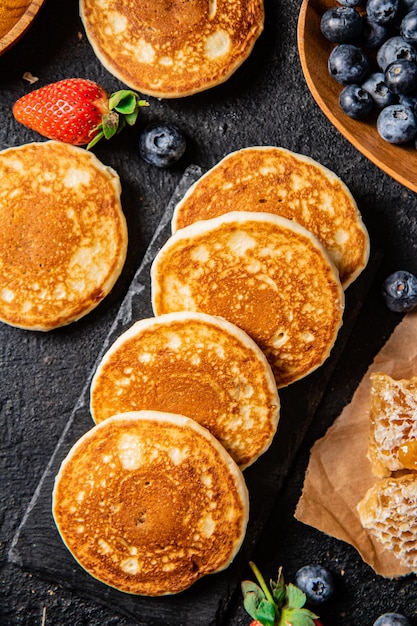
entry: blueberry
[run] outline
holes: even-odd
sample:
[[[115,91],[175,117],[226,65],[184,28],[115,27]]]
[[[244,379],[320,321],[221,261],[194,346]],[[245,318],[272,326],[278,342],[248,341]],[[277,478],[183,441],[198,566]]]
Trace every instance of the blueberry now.
[[[408,619],[404,616],[400,614],[396,613],[385,613],[377,618],[373,625],[374,626],[412,626]]]
[[[352,7],[356,7],[363,6],[366,2],[366,0],[338,0],[339,4],[345,6]]]
[[[401,22],[400,29],[400,33],[404,39],[404,40],[413,45],[417,44],[417,9],[414,9],[405,15]]]
[[[415,116],[416,116],[417,110],[417,95],[414,93],[410,94],[400,94],[398,95],[399,103],[405,106],[406,106],[412,110]]]
[[[320,604],[328,600],[333,595],[334,589],[334,581],[331,572],[323,566],[313,564],[302,567],[296,572],[295,579],[295,585],[305,593],[308,601],[312,604]]]
[[[364,14],[363,19],[363,26],[360,41],[364,47],[374,49],[378,48],[388,39],[389,35],[389,27],[385,25],[379,24],[370,20],[368,16]]]
[[[389,64],[400,59],[407,59],[416,61],[417,57],[416,49],[409,43],[404,40],[404,38],[398,35],[390,38],[385,42],[381,46],[377,52],[377,63],[383,72]]]
[[[373,101],[371,95],[359,85],[354,84],[346,85],[339,96],[339,103],[344,113],[354,119],[361,119],[367,117],[371,112],[373,108]]]
[[[139,153],[144,160],[152,165],[162,168],[168,167],[178,161],[184,153],[186,148],[186,141],[184,136],[181,132],[175,125],[166,123],[153,123],[146,127],[139,138]]]
[[[417,86],[417,64],[413,61],[406,59],[401,59],[388,65],[384,73],[385,81],[390,91],[396,94],[409,94],[413,92]]]
[[[384,75],[382,72],[374,72],[362,84],[362,88],[369,93],[376,107],[381,109],[393,103],[394,101],[394,95],[388,88],[385,82]]]
[[[382,294],[388,308],[392,311],[402,313],[412,310],[417,304],[417,277],[408,271],[396,271],[385,279],[382,286]],[[378,625],[386,624],[382,620]],[[402,625],[402,622],[397,623]]]
[[[331,51],[328,61],[328,70],[331,76],[340,83],[345,85],[354,83],[359,84],[367,77],[370,71],[370,66],[369,61],[366,55],[358,46],[351,44],[339,44]]]
[[[390,143],[397,144],[401,144],[406,143],[414,138],[417,132],[417,124],[415,116],[410,108],[401,104],[394,104],[386,107],[380,112],[377,121],[377,131],[384,140]]]
[[[368,0],[366,4],[366,11],[369,18],[373,21],[383,25],[392,23],[397,15],[399,8],[399,0]]]
[[[320,25],[322,34],[330,41],[334,43],[348,43],[353,41],[359,37],[363,28],[363,23],[361,17],[354,7],[338,6],[327,9],[321,19]]]

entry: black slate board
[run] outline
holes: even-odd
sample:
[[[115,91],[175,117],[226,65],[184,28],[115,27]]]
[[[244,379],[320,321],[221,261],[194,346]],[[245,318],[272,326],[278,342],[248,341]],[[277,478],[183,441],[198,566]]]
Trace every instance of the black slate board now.
[[[45,579],[69,588],[79,595],[96,601],[133,620],[140,626],[213,626],[222,624],[227,607],[242,578],[243,573],[285,478],[316,411],[364,301],[380,262],[379,253],[373,253],[367,268],[347,291],[344,323],[331,355],[324,365],[304,379],[280,391],[281,405],[281,417],[277,434],[269,450],[252,466],[244,472],[250,495],[251,511],[247,534],[241,550],[231,566],[224,572],[203,578],[187,591],[177,595],[158,598],[148,598],[121,593],[95,580],[76,563],[60,539],[51,515],[51,500],[54,478],[62,461],[75,441],[93,425],[89,411],[89,387],[94,368],[72,413],[14,538],[8,555],[10,562]],[[116,338],[136,321],[153,315],[150,297],[150,267],[155,255],[171,234],[170,223],[174,207],[188,188],[203,173],[198,166],[190,166],[185,172],[168,205],[140,266],[137,271],[107,337],[96,363]]]

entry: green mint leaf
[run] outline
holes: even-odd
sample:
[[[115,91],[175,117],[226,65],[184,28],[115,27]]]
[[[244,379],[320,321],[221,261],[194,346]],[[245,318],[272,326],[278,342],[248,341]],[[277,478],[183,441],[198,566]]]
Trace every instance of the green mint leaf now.
[[[296,609],[303,607],[306,601],[306,597],[305,593],[301,591],[298,587],[290,583],[286,588],[287,602],[288,607]]]

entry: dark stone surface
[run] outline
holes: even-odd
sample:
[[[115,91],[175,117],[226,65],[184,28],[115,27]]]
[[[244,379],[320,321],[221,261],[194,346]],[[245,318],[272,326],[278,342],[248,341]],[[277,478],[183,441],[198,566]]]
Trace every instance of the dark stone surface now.
[[[273,498],[278,487],[271,478],[271,493],[265,508],[271,516],[263,531],[258,527],[247,550],[269,578],[281,564],[289,581],[300,566],[316,560],[329,566],[337,577],[337,594],[322,611],[324,625],[371,626],[378,614],[389,609],[404,613],[417,625],[414,613],[416,586],[414,576],[391,582],[375,575],[352,548],[295,521],[292,515],[301,489],[310,447],[326,430],[350,398],[363,373],[400,318],[386,310],[379,296],[380,279],[395,269],[407,269],[417,274],[416,237],[416,195],[390,178],[354,149],[331,125],[318,108],[306,86],[298,60],[296,33],[300,1],[265,0],[266,28],[248,61],[222,86],[190,98],[168,101],[152,99],[137,127],[94,149],[99,159],[118,170],[123,186],[123,205],[128,221],[130,241],[127,265],[113,292],[96,310],[75,325],[48,333],[33,333],[0,325],[0,553],[0,624],[7,626],[96,626],[158,625],[165,615],[147,612],[146,621],[122,616],[117,605],[94,600],[9,561],[8,556],[14,538],[40,480],[80,397],[132,280],[169,201],[189,163],[207,169],[232,150],[251,145],[277,145],[311,156],[337,173],[352,190],[369,230],[373,249],[378,252],[359,289],[348,291],[351,326],[344,353],[329,373],[324,369],[306,383],[324,392],[319,408],[306,433],[302,425],[303,416],[292,412],[294,406],[290,391],[282,397],[287,402],[282,437],[293,438],[292,452],[298,452],[288,474],[281,472],[278,499]],[[25,38],[0,58],[0,149],[40,139],[34,133],[17,124],[11,115],[12,102],[32,88],[22,77],[26,70],[39,78],[38,86],[66,77],[77,76],[95,79],[111,92],[122,86],[98,62],[84,36],[76,0],[48,0]],[[173,170],[161,171],[138,159],[137,142],[142,125],[154,119],[174,122],[186,132],[190,146],[183,160]],[[238,591],[221,623],[233,626],[250,624]],[[187,612],[187,621],[196,612],[196,623],[210,625],[199,602]],[[176,626],[186,622],[179,611]],[[232,584],[224,597],[233,594]],[[384,255],[379,265],[379,250]]]

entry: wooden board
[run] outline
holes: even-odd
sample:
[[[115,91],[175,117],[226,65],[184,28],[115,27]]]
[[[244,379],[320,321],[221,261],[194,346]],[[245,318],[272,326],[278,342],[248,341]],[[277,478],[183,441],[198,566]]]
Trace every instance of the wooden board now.
[[[75,407],[15,536],[8,556],[12,563],[45,579],[71,589],[74,593],[102,604],[144,626],[211,626],[221,624],[229,603],[241,580],[251,555],[301,443],[312,420],[370,287],[380,260],[379,255],[373,253],[367,268],[347,291],[344,323],[331,355],[324,365],[306,378],[280,391],[281,403],[281,418],[277,434],[269,451],[244,472],[250,495],[251,511],[247,534],[242,549],[230,567],[222,573],[205,577],[188,590],[180,594],[158,598],[149,598],[124,594],[95,580],[76,563],[61,541],[51,516],[51,497],[54,479],[61,462],[77,439],[93,425],[89,412],[89,387],[94,368]],[[186,171],[164,214],[141,264],[136,273],[102,349],[99,359],[118,336],[137,320],[153,315],[150,298],[150,267],[155,255],[171,234],[170,223],[174,207],[188,188],[203,172],[196,166],[190,166]]]

